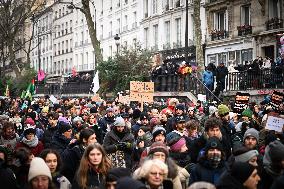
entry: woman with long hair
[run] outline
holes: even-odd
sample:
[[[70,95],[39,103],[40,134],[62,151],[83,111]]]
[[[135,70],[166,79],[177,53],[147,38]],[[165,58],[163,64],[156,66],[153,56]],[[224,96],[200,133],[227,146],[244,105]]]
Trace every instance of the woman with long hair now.
[[[61,158],[58,152],[52,149],[44,149],[40,155],[40,156],[45,162],[49,168],[52,176],[52,180],[55,186],[59,189],[70,189],[71,187],[71,185],[68,179],[60,173],[60,169],[62,164]]]
[[[106,152],[105,151],[101,145],[97,143],[88,146],[85,151],[80,162],[80,165],[78,169],[75,177],[74,182],[72,185],[72,189],[83,189],[92,188],[99,187],[97,188],[104,186],[105,178],[105,177],[107,173],[110,169],[111,167],[111,163],[107,156]]]

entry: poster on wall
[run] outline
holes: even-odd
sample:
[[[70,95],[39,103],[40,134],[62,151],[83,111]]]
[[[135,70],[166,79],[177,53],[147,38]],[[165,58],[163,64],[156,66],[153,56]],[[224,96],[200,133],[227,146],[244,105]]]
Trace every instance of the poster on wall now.
[[[233,112],[238,114],[239,115],[241,114],[243,110],[247,109],[249,104],[250,95],[249,93],[245,93],[237,92],[235,97],[235,101],[234,105]]]

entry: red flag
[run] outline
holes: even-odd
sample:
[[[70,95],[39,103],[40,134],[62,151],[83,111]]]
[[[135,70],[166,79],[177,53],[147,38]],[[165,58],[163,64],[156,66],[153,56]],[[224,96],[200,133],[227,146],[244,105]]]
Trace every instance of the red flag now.
[[[45,77],[45,74],[43,70],[39,70],[38,73],[38,81],[43,81]]]
[[[75,67],[73,67],[72,70],[72,77],[75,77],[77,74]]]

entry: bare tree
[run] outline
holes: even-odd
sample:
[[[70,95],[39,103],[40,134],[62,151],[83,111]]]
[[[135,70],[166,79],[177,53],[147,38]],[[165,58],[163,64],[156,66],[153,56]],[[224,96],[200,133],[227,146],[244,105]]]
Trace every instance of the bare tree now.
[[[21,51],[25,53],[27,58],[26,62],[20,62],[23,63],[30,64],[30,60],[29,55],[31,51],[31,42],[33,36],[29,36],[28,34],[30,19],[31,16],[42,8],[45,4],[43,0],[0,0],[0,17],[1,15],[0,24],[0,42],[1,40],[0,49],[0,59],[4,66],[7,62],[11,67],[17,78],[18,77],[21,76],[22,68],[19,64],[16,59],[16,53]]]

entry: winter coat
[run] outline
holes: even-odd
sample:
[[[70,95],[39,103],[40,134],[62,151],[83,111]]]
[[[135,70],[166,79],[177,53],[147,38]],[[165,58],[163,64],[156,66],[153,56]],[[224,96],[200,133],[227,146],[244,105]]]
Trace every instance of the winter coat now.
[[[203,73],[203,81],[206,86],[212,85],[213,83],[213,73],[211,71],[205,70]]]
[[[114,167],[132,167],[132,158],[133,148],[134,136],[127,130],[126,130],[122,139],[119,138],[114,130],[116,128],[114,128],[106,134],[106,135],[103,142],[103,146],[105,150],[110,158],[112,162]],[[121,142],[123,142],[131,144],[132,145],[126,148],[122,151],[117,149],[117,144]]]
[[[17,183],[16,178],[14,174],[11,169],[7,168],[4,166],[0,165],[0,178],[1,188],[6,189],[17,189]]]
[[[212,168],[207,160],[200,162],[193,168],[193,169],[190,176],[189,186],[190,185],[195,182],[202,181],[208,182],[214,184],[214,185],[218,182],[221,175],[226,169],[226,168],[223,161],[222,160],[217,168]]]
[[[70,139],[66,138],[65,136],[57,132],[56,132],[52,139],[52,141],[50,145],[50,148],[55,150],[61,155],[66,148],[67,148],[69,143],[70,143]]]
[[[236,179],[227,171],[223,173],[220,178],[216,185],[217,189],[245,189],[245,186],[244,188],[243,183],[241,183]]]
[[[104,117],[98,120],[98,125],[99,127],[102,131],[103,138],[104,137],[110,127],[115,121],[115,116],[111,117],[108,117],[106,114]]]
[[[73,181],[75,174],[79,166],[80,162],[81,159],[84,152],[84,150],[83,146],[79,145],[73,146],[75,147],[65,149],[61,156],[62,158],[62,162],[64,162],[63,167],[61,172],[69,181]]]
[[[51,145],[53,135],[56,133],[58,127],[56,126],[54,127],[48,126],[46,130],[44,132],[42,140],[43,143],[45,148],[50,148],[50,143]]]
[[[225,77],[228,75],[228,71],[227,67],[224,66],[220,67],[222,66],[218,66],[216,69],[216,80],[219,81],[225,81]]]
[[[284,175],[279,176],[277,179],[275,179],[270,189],[277,189],[284,188]]]
[[[42,142],[37,139],[37,136],[35,136],[34,140],[33,138],[34,142],[35,143],[32,143],[36,145],[32,145],[29,143],[25,142],[26,140],[25,136],[21,141],[22,142],[17,143],[16,148],[17,149],[21,147],[25,147],[25,148],[29,149],[34,156],[39,156],[39,154],[43,151],[44,147],[42,143]]]
[[[16,146],[16,145],[20,138],[18,134],[16,133],[14,137],[10,139],[6,138],[8,139],[5,139],[5,136],[1,135],[0,138],[0,145],[3,146],[7,147],[10,151],[14,151]]]
[[[104,176],[100,173],[97,172],[92,169],[89,169],[87,175],[87,188],[90,189],[94,188],[95,187],[103,188],[104,184],[105,180],[104,182]],[[81,189],[81,186],[80,188],[79,183],[77,178],[76,176],[72,184],[72,189]]]

